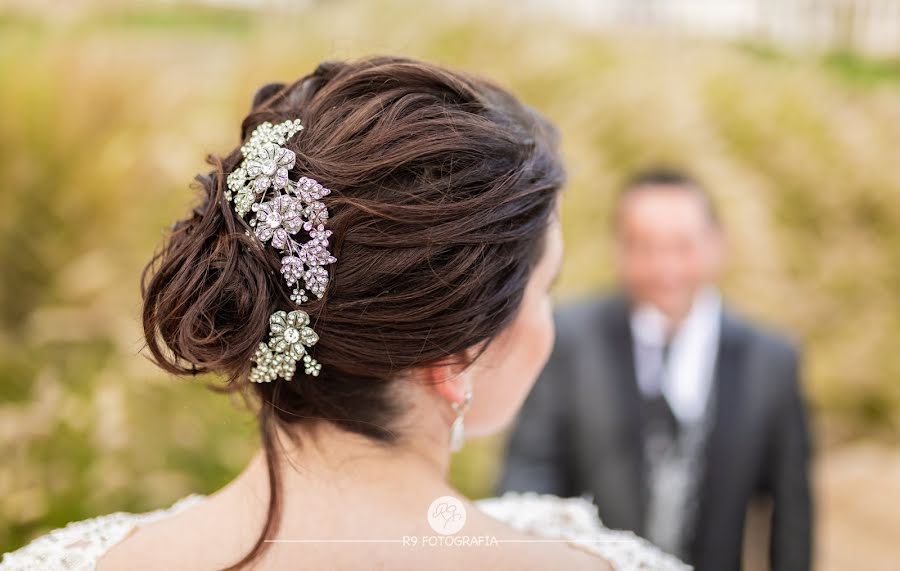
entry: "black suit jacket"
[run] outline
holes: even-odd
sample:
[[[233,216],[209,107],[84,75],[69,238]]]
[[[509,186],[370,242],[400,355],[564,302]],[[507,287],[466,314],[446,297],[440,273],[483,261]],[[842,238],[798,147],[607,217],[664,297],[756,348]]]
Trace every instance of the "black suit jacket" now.
[[[605,526],[644,534],[647,502],[644,482],[643,437],[639,415],[640,393],[636,382],[628,304],[622,296],[570,306],[557,314],[557,343],[548,364],[522,410],[508,446],[508,457],[501,483],[501,490],[535,491],[565,496],[592,495]],[[772,569],[779,571],[803,571],[811,566],[811,501],[808,477],[810,446],[805,412],[798,385],[798,353],[789,343],[746,322],[726,311],[723,317],[712,395],[715,400],[713,423],[706,450],[706,463],[689,561],[699,571],[740,570],[745,515],[750,500],[761,493],[773,499],[770,551]]]

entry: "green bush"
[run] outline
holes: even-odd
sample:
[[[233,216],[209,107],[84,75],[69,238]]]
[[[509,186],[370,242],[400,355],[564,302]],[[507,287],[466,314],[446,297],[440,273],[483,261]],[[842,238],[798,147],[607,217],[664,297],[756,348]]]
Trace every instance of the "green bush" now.
[[[276,14],[194,8],[61,10],[52,17],[23,11],[0,14],[0,173],[3,199],[0,211],[0,455],[0,551],[11,548],[50,528],[99,513],[160,507],[189,492],[210,492],[232,477],[255,449],[254,420],[236,403],[208,392],[201,383],[167,378],[141,356],[139,274],[169,223],[186,212],[194,196],[187,183],[204,168],[204,152],[224,152],[237,144],[238,125],[256,87],[271,80],[297,78],[321,60],[377,53],[406,54],[484,73],[507,85],[559,125],[571,174],[563,211],[568,256],[558,294],[562,299],[608,287],[613,275],[606,225],[613,190],[636,168],[659,163],[684,166],[703,180],[721,205],[733,252],[725,291],[743,311],[792,332],[805,345],[807,390],[821,425],[840,436],[896,434],[900,396],[900,307],[900,92],[894,67],[844,55],[823,58],[694,41],[589,33],[540,17],[488,9],[462,12],[443,6],[377,5],[343,2]],[[496,465],[495,441],[469,449],[453,466],[452,477],[468,494],[487,494]]]

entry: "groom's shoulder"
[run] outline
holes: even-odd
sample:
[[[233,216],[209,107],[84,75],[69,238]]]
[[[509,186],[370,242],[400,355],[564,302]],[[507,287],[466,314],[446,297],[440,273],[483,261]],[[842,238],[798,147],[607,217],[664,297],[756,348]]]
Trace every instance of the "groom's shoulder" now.
[[[796,359],[801,350],[799,341],[787,332],[760,320],[744,316],[729,306],[725,307],[723,318],[725,328],[734,332],[747,344],[752,346],[759,351],[775,356]]]
[[[576,331],[580,333],[587,331],[592,331],[596,332],[598,328],[627,312],[627,302],[623,295],[615,293],[609,294],[597,294],[573,299],[560,303],[555,312],[555,320],[558,328],[568,331]]]

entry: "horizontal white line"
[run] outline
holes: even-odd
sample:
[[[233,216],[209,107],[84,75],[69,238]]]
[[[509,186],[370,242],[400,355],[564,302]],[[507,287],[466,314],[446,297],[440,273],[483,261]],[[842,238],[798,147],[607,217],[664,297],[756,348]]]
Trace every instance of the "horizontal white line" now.
[[[602,543],[616,543],[623,540],[609,539],[598,539],[594,538],[588,539],[580,539],[576,538],[574,539],[505,539],[498,539],[497,543],[570,543],[579,542]]]
[[[264,541],[270,543],[402,543],[404,539],[269,539]]]
[[[407,539],[268,539],[263,542],[270,543],[410,543],[411,541]],[[616,543],[622,541],[614,539],[598,539],[594,538],[582,539],[574,538],[576,539],[492,539],[484,541],[491,543]],[[450,540],[455,537],[469,537],[467,536],[441,535],[425,537],[435,537],[446,538]],[[410,536],[418,538],[421,536]]]

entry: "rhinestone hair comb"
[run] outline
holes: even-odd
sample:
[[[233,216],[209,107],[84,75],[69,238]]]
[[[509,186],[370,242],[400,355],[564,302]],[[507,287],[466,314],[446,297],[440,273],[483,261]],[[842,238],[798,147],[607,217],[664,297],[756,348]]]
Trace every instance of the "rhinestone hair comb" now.
[[[268,122],[260,124],[241,148],[244,161],[227,176],[226,198],[231,201],[237,215],[243,218],[250,214],[248,222],[257,238],[264,244],[268,242],[281,253],[281,273],[291,292],[290,299],[298,305],[309,300],[310,294],[320,298],[324,295],[329,276],[325,267],[337,260],[329,251],[330,230],[325,229],[330,214],[321,199],[331,192],[312,178],[304,177],[292,182],[289,172],[295,166],[296,154],[283,146],[304,128],[301,121],[296,119],[274,125]],[[302,361],[305,374],[317,376],[322,366],[309,355],[309,350],[319,339],[311,327],[309,315],[300,309],[290,311],[276,311],[269,317],[269,342],[261,342],[253,358],[254,364],[249,377],[250,382],[270,382],[279,377],[290,381],[295,373],[297,361]]]

